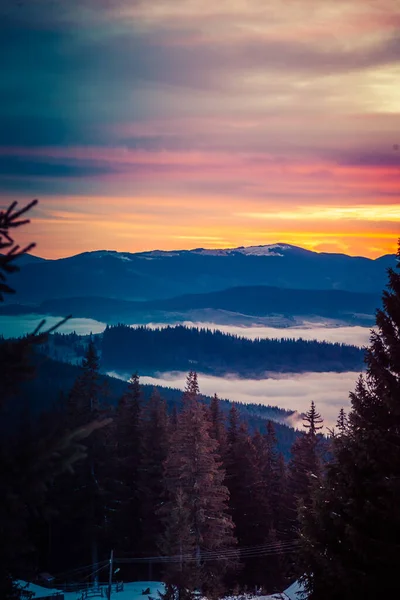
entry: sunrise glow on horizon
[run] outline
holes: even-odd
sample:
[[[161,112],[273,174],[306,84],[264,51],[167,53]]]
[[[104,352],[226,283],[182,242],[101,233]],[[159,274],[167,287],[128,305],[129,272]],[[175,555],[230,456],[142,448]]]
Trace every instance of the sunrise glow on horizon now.
[[[400,77],[400,6],[391,0],[338,0],[333,4],[314,0],[247,0],[181,0],[175,3],[168,0],[72,0],[67,3],[40,0],[22,5],[6,0],[0,9],[0,26],[3,49],[2,104],[0,110],[0,209],[16,199],[20,204],[38,198],[31,225],[19,234],[18,243],[36,241],[36,255],[54,259],[100,248],[130,252],[158,249],[224,248],[288,242],[318,252],[338,252],[375,258],[396,251],[400,228]]]

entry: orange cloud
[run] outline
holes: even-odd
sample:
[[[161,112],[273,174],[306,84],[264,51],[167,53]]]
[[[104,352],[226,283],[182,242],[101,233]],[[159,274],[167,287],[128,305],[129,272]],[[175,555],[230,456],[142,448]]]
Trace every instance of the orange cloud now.
[[[400,10],[391,0],[338,0],[330,3],[319,0],[181,0],[177,2],[162,0],[72,0],[55,12],[42,0],[27,5],[24,15],[10,7],[18,28],[24,18],[38,46],[33,62],[39,73],[22,72],[11,38],[9,55],[17,60],[15,67],[8,67],[12,92],[0,125],[9,134],[7,147],[0,148],[1,185],[20,201],[31,190],[42,199],[33,222],[21,235],[39,241],[38,254],[58,257],[98,247],[130,250],[182,248],[192,244],[219,247],[282,241],[316,249],[327,248],[373,256],[395,249],[399,230],[400,152],[393,151],[400,129],[399,62],[397,32],[400,25]],[[44,31],[60,34],[45,37]],[[0,201],[5,206],[11,194]]]
[[[134,198],[99,197],[95,199],[90,198],[91,212],[85,211],[85,197],[68,198],[68,210],[58,208],[61,198],[44,198],[40,205],[39,215],[34,216],[31,225],[20,232],[21,243],[38,240],[37,254],[54,258],[97,249],[114,249],[124,251],[142,251],[156,248],[167,249],[178,249],[201,246],[209,248],[287,242],[318,251],[327,250],[374,257],[395,251],[399,229],[399,220],[386,220],[389,215],[397,218],[397,212],[391,213],[393,207],[356,207],[352,213],[348,208],[344,208],[345,217],[338,211],[324,207],[303,207],[301,212],[294,206],[284,214],[273,210],[262,218],[256,215],[247,216],[237,212],[239,202],[234,203],[230,211],[218,198],[209,198],[189,206],[183,200],[175,199],[166,204],[165,199],[146,197],[136,202]],[[382,219],[380,228],[374,218],[374,211]],[[158,211],[161,201],[163,208],[162,212]]]

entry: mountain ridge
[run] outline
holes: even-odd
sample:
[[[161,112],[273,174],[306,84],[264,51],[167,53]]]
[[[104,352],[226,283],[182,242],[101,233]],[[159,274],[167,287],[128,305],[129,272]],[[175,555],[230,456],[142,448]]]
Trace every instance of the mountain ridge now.
[[[345,253],[333,252],[321,252],[304,248],[296,245],[285,243],[276,243],[272,244],[263,244],[248,246],[244,246],[221,248],[205,248],[201,247],[188,249],[170,250],[157,249],[132,252],[130,251],[102,249],[86,251],[64,257],[54,258],[47,258],[29,254],[22,256],[29,257],[35,261],[52,261],[65,260],[90,255],[121,255],[144,256],[151,255],[163,257],[179,255],[180,254],[199,254],[211,256],[224,256],[236,253],[251,256],[284,256],[278,251],[292,251],[318,255],[346,257],[356,259],[364,259],[372,261],[378,261],[387,257],[395,257],[395,254],[388,253],[375,258],[371,258],[360,255],[350,255]],[[22,257],[17,260],[26,260]],[[258,249],[261,254],[256,254]]]
[[[97,296],[132,301],[146,301],[171,298],[187,294],[200,294],[220,291],[241,286],[269,286],[288,289],[327,290],[339,290],[368,293],[381,293],[387,282],[386,268],[396,264],[396,255],[390,255],[374,259],[327,253],[317,253],[292,246],[276,245],[271,246],[242,248],[229,250],[201,250],[165,252],[156,250],[145,253],[124,253],[113,251],[100,251],[88,252],[61,259],[45,260],[20,258],[21,270],[13,275],[13,286],[18,292],[6,298],[6,302],[37,304],[51,298],[64,298]]]

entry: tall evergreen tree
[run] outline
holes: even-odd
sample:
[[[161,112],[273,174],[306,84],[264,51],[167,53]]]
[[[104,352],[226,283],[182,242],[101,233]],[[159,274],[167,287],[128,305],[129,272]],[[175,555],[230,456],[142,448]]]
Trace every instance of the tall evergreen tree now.
[[[193,600],[195,587],[201,584],[196,561],[196,540],[193,534],[192,516],[190,509],[190,500],[183,487],[179,485],[174,492],[169,494],[170,500],[160,509],[160,516],[164,518],[164,530],[159,539],[159,548],[162,554],[166,556],[167,561],[163,576],[166,586],[166,593],[160,595],[165,600]]]
[[[288,501],[287,478],[287,470],[284,458],[277,450],[277,441],[274,424],[269,419],[266,426],[266,432],[262,435],[257,433],[254,437],[254,441],[257,451],[261,474],[263,479],[264,493],[268,503],[268,508],[266,511],[266,516],[269,520],[268,528],[273,530],[272,538],[284,540],[293,538],[292,534],[288,535],[288,512],[287,507]]]
[[[322,427],[322,418],[317,412],[313,401],[309,410],[303,417],[303,426],[308,430],[294,441],[291,451],[291,458],[288,467],[288,477],[289,491],[288,502],[289,531],[292,538],[297,538],[299,534],[300,520],[300,514],[311,509],[313,492],[320,484],[322,473],[322,455],[321,442],[318,432]],[[288,562],[291,566],[289,569],[295,577],[300,576],[302,573],[295,554],[287,557]]]
[[[343,408],[341,408],[338,417],[336,425],[339,433],[339,435],[341,435],[345,434],[348,426],[348,419],[346,414]]]
[[[352,598],[371,599],[377,597],[389,597],[398,587],[397,569],[400,559],[400,381],[400,273],[389,269],[389,285],[383,296],[383,309],[377,310],[376,321],[377,331],[372,333],[370,346],[366,354],[367,374],[361,377],[351,398],[351,409],[348,423],[341,435],[335,438],[333,446],[333,460],[328,466],[323,484],[314,494],[312,510],[304,510],[301,516],[303,545],[300,557],[305,574],[304,579],[312,600],[346,600]]]
[[[68,419],[72,425],[80,425],[88,423],[93,417],[101,415],[101,396],[103,391],[103,387],[100,381],[99,366],[99,358],[93,340],[90,338],[86,353],[81,364],[81,373],[76,380],[69,394],[67,401],[67,415]]]
[[[221,457],[225,456],[226,451],[227,437],[227,433],[226,429],[225,418],[220,406],[220,401],[216,393],[211,400],[210,407],[210,421],[211,423],[210,434],[218,443],[218,447]]]
[[[170,423],[165,402],[156,388],[152,394],[143,412],[141,439],[142,443],[141,459],[139,469],[139,482],[141,513],[143,528],[145,532],[142,542],[142,549],[146,556],[156,556],[158,548],[158,542],[163,530],[163,526],[160,514],[160,509],[165,500],[165,488],[163,483],[164,463],[168,454],[170,431]]]
[[[183,396],[183,400],[188,402],[193,401],[198,401],[200,393],[198,381],[198,376],[196,371],[190,371],[187,377],[186,387]]]
[[[140,464],[142,453],[142,406],[143,402],[139,376],[135,372],[128,383],[127,390],[119,402],[116,413],[114,430],[116,450],[115,476],[117,484],[116,491],[118,503],[113,524],[115,541],[114,546],[118,549],[135,553],[141,549],[142,532],[139,483],[140,473]]]
[[[291,491],[294,499],[303,503],[308,507],[311,502],[311,492],[313,481],[320,479],[322,466],[321,461],[320,439],[317,433],[323,428],[323,421],[320,414],[317,411],[313,400],[310,409],[305,414],[303,420],[303,426],[308,430],[294,442],[292,449],[292,456],[289,465],[289,472]],[[297,516],[294,515],[294,521],[297,522]]]
[[[283,454],[279,452],[277,464],[279,487],[279,495],[281,499],[279,505],[277,519],[275,526],[281,539],[286,540],[293,540],[292,522],[291,503],[288,466],[285,461]]]
[[[106,510],[106,492],[103,475],[106,458],[105,453],[106,448],[104,432],[99,430],[90,437],[87,444],[87,460],[76,467],[72,477],[64,477],[52,492],[53,501],[60,506],[59,515],[54,525],[54,549],[59,551],[62,556],[68,538],[71,547],[75,549],[74,560],[80,559],[86,563],[92,560],[94,566],[98,563],[100,546],[104,533]],[[100,419],[106,416],[101,403],[104,387],[101,382],[99,371],[99,360],[93,340],[90,340],[81,365],[81,373],[77,378],[67,398],[67,421],[69,428],[86,427],[94,420]]]
[[[228,416],[228,421],[227,438],[230,449],[235,445],[239,434],[240,422],[240,417],[238,409],[235,403],[232,403]]]
[[[227,512],[229,494],[224,482],[225,475],[218,453],[218,444],[210,435],[211,426],[205,406],[199,402],[198,396],[199,392],[196,373],[191,372],[188,377],[184,398],[184,408],[178,416],[177,427],[172,436],[168,456],[166,460],[164,477],[168,498],[163,510],[166,526],[162,542],[163,551],[173,556],[180,556],[179,577],[175,580],[176,568],[167,570],[167,580],[181,589],[184,584],[189,590],[200,589],[203,593],[214,594],[220,592],[224,573],[229,566],[230,560],[222,554],[218,557],[218,551],[232,547],[235,543],[232,521]],[[204,559],[209,552],[215,553],[212,560]]]
[[[283,548],[282,543],[293,541],[294,537],[290,529],[290,522],[288,508],[290,501],[288,496],[287,477],[287,470],[283,455],[277,451],[277,442],[274,424],[268,420],[265,433],[259,443],[261,464],[261,471],[264,481],[265,496],[268,500],[268,507],[269,527],[267,543],[275,544],[276,553],[266,559],[265,566],[265,586],[268,592],[274,592],[284,589],[289,571],[289,564],[283,551],[279,552],[279,548]]]
[[[237,408],[233,405],[229,414],[228,439],[228,447],[225,461],[227,476],[227,483],[230,495],[229,507],[235,526],[235,531],[240,547],[255,546],[266,543],[268,534],[269,514],[268,502],[264,494],[264,484],[256,449],[245,423],[239,423]],[[243,585],[251,583],[255,585],[263,585],[263,562],[254,558],[247,559],[242,558],[242,567],[238,577],[239,582]]]
[[[176,429],[178,420],[178,412],[176,403],[174,403],[172,408],[170,420],[171,427],[171,431]]]
[[[31,451],[28,456],[22,445],[15,438],[3,436],[0,443],[0,597],[5,599],[18,597],[19,593],[13,582],[13,576],[21,575],[25,567],[34,567],[30,562],[34,541],[28,526],[37,515],[45,510],[49,502],[49,491],[59,479],[60,474],[70,471],[87,455],[86,439],[96,430],[109,423],[108,420],[92,420],[88,425],[69,429],[66,423],[55,423],[53,427],[32,437],[30,447]],[[35,349],[47,341],[48,334],[56,330],[64,321],[43,332],[44,320],[33,333],[18,340],[2,340],[0,344],[0,411],[5,411],[9,402],[14,401],[19,384],[35,376],[35,370],[32,359]],[[7,276],[19,269],[15,262],[18,257],[25,254],[34,248],[35,243],[21,249],[13,240],[13,230],[29,222],[25,217],[27,212],[38,203],[35,200],[22,209],[17,209],[17,202],[12,203],[6,211],[0,211],[0,250],[5,253],[0,254],[0,301],[3,301],[3,295],[15,291],[8,285]]]

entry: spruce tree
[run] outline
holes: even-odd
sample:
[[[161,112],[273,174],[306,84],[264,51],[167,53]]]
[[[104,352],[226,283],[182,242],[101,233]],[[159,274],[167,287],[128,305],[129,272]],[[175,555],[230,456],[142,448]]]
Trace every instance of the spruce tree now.
[[[314,493],[312,510],[302,511],[302,549],[300,557],[305,574],[304,580],[312,600],[347,600],[351,598],[361,598],[367,600],[378,597],[390,597],[398,587],[397,569],[400,559],[400,380],[400,273],[390,269],[388,289],[383,293],[383,308],[378,310],[376,316],[376,331],[371,334],[370,345],[366,353],[367,373],[361,376],[351,397],[351,409],[346,426],[341,434],[333,439],[333,461],[328,465],[323,485]]]
[[[232,403],[231,407],[229,411],[228,418],[227,440],[228,440],[229,447],[233,447],[237,440],[239,432],[240,422],[240,417],[238,409],[235,403]]]
[[[291,513],[291,502],[288,467],[285,461],[283,454],[279,452],[277,464],[279,491],[279,495],[281,499],[279,503],[278,513],[276,517],[277,520],[275,525],[280,537],[284,540],[293,540]]]
[[[59,515],[54,525],[54,546],[57,550],[57,540],[63,541],[58,550],[62,553],[68,539],[70,547],[74,547],[74,559],[97,564],[101,550],[101,541],[104,536],[106,505],[106,492],[104,474],[106,458],[106,439],[103,430],[98,430],[87,441],[87,460],[77,465],[72,476],[64,476],[52,493],[53,501],[59,504]],[[99,372],[99,360],[93,340],[90,339],[81,367],[81,371],[68,396],[66,404],[66,415],[68,427],[72,430],[82,427],[88,427],[91,422],[107,417],[101,403],[104,389]]]
[[[266,543],[268,534],[269,516],[268,502],[264,494],[263,479],[256,449],[245,423],[239,423],[237,408],[233,405],[229,414],[228,439],[228,446],[226,460],[227,483],[230,495],[229,507],[235,526],[235,531],[240,547],[255,546]],[[254,558],[247,559],[243,557],[238,580],[242,585],[263,585],[263,562]]]
[[[166,565],[164,570],[163,579],[166,584],[166,592],[160,595],[163,600],[192,600],[194,596],[193,592],[196,586],[200,585],[198,569],[196,562],[196,542],[193,530],[192,517],[190,507],[190,498],[180,485],[174,492],[170,492],[168,496],[170,500],[160,508],[160,515],[164,523],[164,530],[159,539],[159,547],[161,554],[166,557]]]
[[[318,433],[323,428],[323,421],[320,414],[317,411],[313,400],[310,409],[305,414],[303,418],[303,425],[308,431],[302,434],[294,443],[291,452],[292,456],[289,465],[289,473],[291,490],[293,498],[297,501],[309,506],[311,502],[311,490],[314,482],[320,478],[322,467],[321,458],[320,439]],[[297,520],[297,514],[293,515],[295,523]]]
[[[88,423],[95,417],[101,416],[101,398],[104,388],[101,382],[99,371],[99,358],[93,340],[90,339],[86,352],[81,364],[81,373],[77,378],[67,398],[67,417],[71,426],[80,426]]]
[[[210,417],[211,425],[210,434],[218,443],[218,447],[221,457],[223,457],[226,451],[227,437],[227,433],[224,414],[223,413],[220,406],[220,401],[216,393],[212,399],[210,405]]]
[[[260,467],[264,482],[265,490],[265,494],[268,499],[271,522],[269,527],[278,530],[280,525],[280,514],[282,502],[283,482],[280,481],[281,474],[279,460],[279,454],[277,450],[277,440],[273,423],[269,420],[266,427],[266,431],[258,443]]]
[[[162,521],[160,515],[160,509],[165,500],[165,490],[163,482],[164,463],[167,457],[169,446],[170,424],[167,412],[166,402],[162,398],[156,388],[152,394],[148,403],[143,411],[143,416],[141,426],[141,441],[142,445],[139,469],[139,484],[142,527],[145,534],[142,541],[142,549],[146,556],[156,556],[158,548],[158,542],[163,530]]]
[[[50,492],[60,480],[60,475],[66,472],[71,472],[87,455],[87,439],[95,431],[109,424],[109,420],[92,420],[88,425],[71,428],[64,422],[57,422],[45,432],[40,432],[32,437],[29,456],[23,459],[24,449],[13,436],[4,436],[0,441],[0,597],[5,599],[18,597],[19,593],[12,581],[14,577],[24,572],[24,568],[33,568],[32,557],[35,550],[33,537],[28,525],[48,508]],[[36,349],[48,341],[48,336],[68,319],[64,319],[51,328],[44,330],[45,321],[41,322],[34,332],[18,340],[1,340],[0,345],[0,408],[2,419],[6,413],[8,403],[14,401],[20,384],[36,375],[33,360]],[[25,217],[27,212],[38,203],[35,200],[19,210],[16,202],[12,203],[6,211],[0,211],[0,250],[5,253],[0,255],[0,301],[3,301],[4,294],[14,292],[7,282],[8,275],[19,270],[17,259],[34,248],[35,243],[21,248],[14,242],[13,231],[29,222]]]
[[[167,580],[181,591],[183,587],[193,591],[197,589],[212,595],[222,591],[223,576],[231,561],[222,554],[218,557],[218,551],[234,547],[233,523],[227,512],[229,494],[224,482],[225,475],[218,452],[218,443],[210,435],[211,426],[206,408],[199,400],[199,393],[196,373],[190,372],[183,398],[184,402],[183,409],[178,416],[176,429],[172,434],[168,455],[165,464],[164,478],[168,500],[162,510],[166,526],[161,545],[164,553],[173,556],[180,556],[178,574],[176,578],[176,567],[167,568]],[[206,560],[208,553],[212,553],[213,560]]]
[[[139,473],[142,450],[142,406],[143,402],[139,376],[135,372],[130,379],[125,393],[120,400],[117,408],[114,429],[116,452],[115,474],[116,484],[116,494],[118,499],[113,526],[115,539],[114,548],[133,553],[138,552],[141,547],[142,530],[140,508]]]
[[[345,434],[348,426],[348,419],[346,414],[343,408],[341,408],[338,417],[336,425],[336,426],[338,430],[340,436],[341,435]]]
[[[282,590],[287,582],[288,570],[288,561],[283,551],[283,543],[292,542],[294,538],[293,534],[290,530],[290,521],[288,511],[289,501],[287,483],[287,469],[283,455],[277,451],[277,441],[274,424],[269,420],[266,426],[266,431],[259,442],[261,465],[261,471],[264,482],[265,496],[268,500],[268,510],[269,526],[267,543],[276,544],[276,553],[265,559],[265,572],[264,585],[269,593]]]
[[[314,490],[320,485],[322,474],[322,444],[318,433],[322,427],[322,418],[317,412],[313,401],[309,410],[303,417],[303,426],[308,430],[297,438],[291,449],[291,458],[288,466],[289,502],[288,506],[289,528],[291,539],[299,539],[300,515],[311,509]],[[295,554],[287,557],[289,569],[295,577],[302,574]]]

